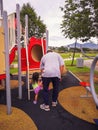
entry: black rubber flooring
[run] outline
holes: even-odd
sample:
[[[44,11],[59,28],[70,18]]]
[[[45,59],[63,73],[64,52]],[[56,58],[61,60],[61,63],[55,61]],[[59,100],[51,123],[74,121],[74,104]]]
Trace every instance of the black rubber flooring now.
[[[31,118],[35,123],[38,129],[39,130],[98,130],[98,125],[92,124],[78,118],[74,116],[68,112],[58,103],[57,107],[50,107],[51,109],[51,111],[47,112],[43,110],[41,110],[39,106],[43,102],[42,97],[42,90],[39,95],[38,104],[36,105],[33,104],[34,93],[32,91],[31,94],[31,99],[29,102],[27,99],[27,90],[25,85],[23,86],[22,97],[24,97],[20,100],[18,97],[18,89],[15,89],[11,90],[11,92],[12,106],[16,107],[22,110],[30,116]],[[79,86],[79,81],[69,72],[64,76],[63,75],[62,80],[60,84],[60,91],[66,88],[74,86]],[[6,104],[5,95],[5,91],[0,91],[0,104]],[[51,101],[51,96],[52,90],[50,90],[50,103]],[[26,81],[25,77],[23,77],[23,81]],[[17,79],[17,76],[12,77],[15,79]],[[29,130],[29,126],[28,125],[28,130]]]

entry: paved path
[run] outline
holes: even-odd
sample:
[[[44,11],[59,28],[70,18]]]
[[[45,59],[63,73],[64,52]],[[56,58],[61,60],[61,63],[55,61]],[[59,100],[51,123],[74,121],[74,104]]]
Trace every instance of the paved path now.
[[[90,68],[91,68],[91,67],[93,60],[91,59],[89,60],[84,60],[84,66],[86,66]],[[98,71],[98,60],[95,66],[95,70]]]

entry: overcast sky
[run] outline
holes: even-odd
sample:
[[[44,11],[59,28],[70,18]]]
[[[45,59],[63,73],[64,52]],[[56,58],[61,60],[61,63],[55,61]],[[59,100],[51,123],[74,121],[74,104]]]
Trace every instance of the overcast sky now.
[[[43,20],[43,21],[46,25],[49,32],[49,46],[60,46],[70,44],[74,42],[74,40],[65,39],[62,33],[61,32],[60,25],[62,22],[62,18],[63,12],[59,8],[64,6],[64,1],[66,0],[12,0],[14,1],[8,0],[3,0],[3,5],[4,11],[5,9],[8,13],[8,14],[12,13],[16,11],[16,4],[19,4],[21,9],[24,2],[26,4],[28,1],[34,9],[38,16],[41,16],[41,20]]]

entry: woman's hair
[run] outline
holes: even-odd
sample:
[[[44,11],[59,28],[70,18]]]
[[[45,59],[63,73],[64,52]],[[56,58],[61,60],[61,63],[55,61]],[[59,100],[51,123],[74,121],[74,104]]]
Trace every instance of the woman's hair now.
[[[38,72],[34,72],[32,76],[32,79],[34,83],[37,82],[38,82],[39,77],[39,73]]]

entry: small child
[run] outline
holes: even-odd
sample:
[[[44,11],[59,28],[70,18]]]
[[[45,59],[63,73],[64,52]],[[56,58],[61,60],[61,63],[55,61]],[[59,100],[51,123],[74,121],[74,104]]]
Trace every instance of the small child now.
[[[32,86],[34,90],[35,95],[33,103],[36,104],[37,104],[38,96],[39,92],[42,88],[42,80],[39,73],[38,72],[34,72],[32,76]]]

